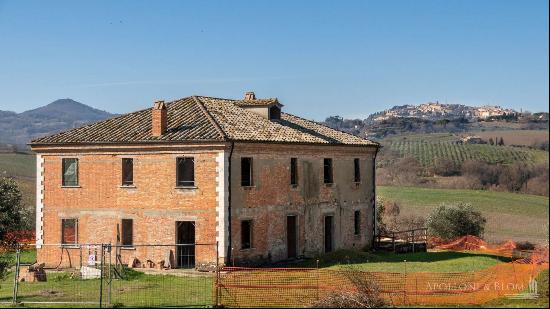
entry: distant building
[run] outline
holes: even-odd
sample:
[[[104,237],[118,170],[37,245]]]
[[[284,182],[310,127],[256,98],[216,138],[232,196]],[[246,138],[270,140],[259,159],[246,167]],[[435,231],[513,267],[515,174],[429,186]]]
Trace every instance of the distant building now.
[[[462,143],[467,144],[486,144],[486,143],[481,137],[477,136],[467,136],[461,139]]]

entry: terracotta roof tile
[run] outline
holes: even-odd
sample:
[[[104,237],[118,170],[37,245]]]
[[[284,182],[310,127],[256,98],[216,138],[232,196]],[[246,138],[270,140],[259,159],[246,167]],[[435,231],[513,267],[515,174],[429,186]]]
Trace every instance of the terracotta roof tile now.
[[[151,136],[151,108],[135,112],[33,140],[30,145],[48,144],[124,143],[171,142],[208,141],[212,142],[221,141],[240,141],[294,143],[361,145],[378,145],[377,143],[346,133],[338,131],[317,123],[286,113],[281,113],[281,120],[269,120],[240,106],[247,106],[250,101],[225,99],[197,96],[193,96],[167,103],[168,130],[160,137]],[[256,105],[269,105],[279,102],[275,99],[257,99]]]

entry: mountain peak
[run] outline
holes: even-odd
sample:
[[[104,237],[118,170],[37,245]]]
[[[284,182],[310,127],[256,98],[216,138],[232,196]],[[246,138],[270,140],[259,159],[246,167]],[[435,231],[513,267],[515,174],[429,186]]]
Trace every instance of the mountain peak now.
[[[97,109],[69,98],[65,98],[56,100],[44,106],[23,112],[19,114],[11,112],[0,112],[0,143],[6,143],[25,144],[34,138],[54,133],[71,128],[77,127],[85,124],[110,118],[117,115],[101,110]]]

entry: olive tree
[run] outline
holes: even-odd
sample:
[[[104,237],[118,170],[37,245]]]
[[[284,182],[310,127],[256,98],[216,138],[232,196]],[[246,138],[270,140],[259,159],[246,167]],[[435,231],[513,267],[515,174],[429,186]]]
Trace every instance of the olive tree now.
[[[7,242],[6,235],[8,232],[20,229],[22,221],[23,213],[21,205],[22,196],[17,183],[13,178],[4,177],[0,177],[0,246],[11,245]],[[0,278],[4,275],[8,263],[0,255]]]
[[[442,204],[432,211],[427,220],[427,224],[430,235],[439,237],[448,240],[467,235],[482,237],[485,229],[486,220],[480,212],[475,210],[470,203],[459,202],[454,204]]]

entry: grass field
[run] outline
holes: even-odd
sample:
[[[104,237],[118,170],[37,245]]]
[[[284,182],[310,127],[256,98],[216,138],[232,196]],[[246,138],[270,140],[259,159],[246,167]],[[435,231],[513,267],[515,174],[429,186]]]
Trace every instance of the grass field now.
[[[508,262],[507,258],[471,252],[453,252],[445,251],[437,252],[398,254],[388,253],[372,253],[347,250],[341,250],[320,257],[320,267],[335,269],[345,269],[351,266],[355,269],[366,271],[399,273],[424,272],[457,273],[482,270],[498,264]],[[128,270],[125,280],[113,280],[110,296],[110,303],[115,307],[142,307],[153,306],[157,307],[178,306],[206,307],[213,303],[213,276],[199,277],[184,277],[169,275],[147,275],[137,271]],[[64,271],[60,272],[48,272],[48,282],[32,283],[21,283],[19,287],[18,300],[25,302],[33,301],[66,302],[74,301],[87,302],[98,302],[99,296],[100,280],[84,280],[73,278],[71,272]],[[521,301],[506,299],[499,299],[491,302],[489,306],[504,307],[544,307],[548,302],[547,297],[538,300],[528,301]],[[0,280],[0,307],[10,306],[1,303],[11,301],[13,273],[9,273],[5,280]],[[547,271],[537,279],[541,287],[548,282]],[[315,259],[297,266],[304,267],[316,267]],[[25,260],[32,260],[35,255],[32,251],[24,253]],[[104,286],[104,300],[108,297],[109,293],[108,289]],[[51,305],[51,307],[67,307],[75,305]],[[33,304],[25,304],[25,307],[44,306]],[[92,307],[92,304],[86,305],[78,304],[77,307]]]
[[[547,142],[549,141],[549,132],[546,130],[497,130],[495,131],[472,132],[472,133],[485,139],[493,138],[493,139],[502,137],[506,145],[513,145],[532,146],[534,143]]]
[[[0,153],[0,175],[4,174],[10,176],[21,178],[31,178],[35,177],[36,163],[36,159],[35,155],[22,153]]]
[[[409,156],[415,157],[423,166],[431,166],[436,158],[443,158],[452,160],[458,164],[467,160],[475,160],[482,161],[493,164],[496,163],[502,163],[507,164],[517,162],[537,163],[544,162],[548,162],[548,152],[524,148],[508,146],[497,146],[486,144],[463,144],[459,143],[459,136],[450,134],[425,134],[421,135],[403,135],[389,138],[382,140],[382,145],[387,147],[397,153],[402,157]]]
[[[36,160],[34,155],[23,153],[0,153],[0,176],[10,176],[15,178],[19,185],[22,193],[23,205],[29,209],[34,209],[35,201],[35,180]]]
[[[338,269],[351,267],[357,270],[377,272],[406,273],[404,272],[435,272],[439,273],[466,272],[475,271],[488,268],[497,264],[510,261],[508,258],[472,252],[462,252],[440,251],[398,254],[383,252],[378,252],[374,253],[368,252],[348,250],[340,250],[319,257],[319,266]],[[298,266],[303,267],[316,267],[316,260],[310,260]]]
[[[213,276],[189,277],[184,277],[169,275],[146,275],[142,273],[135,272],[131,278],[123,280],[119,279],[113,280],[110,296],[110,303],[115,306],[138,307],[154,307],[181,306],[205,307],[213,305]],[[59,272],[48,272],[48,282],[19,283],[18,300],[22,302],[82,302],[97,303],[100,297],[99,293],[101,284],[99,279],[93,279],[85,280],[73,278],[71,272],[63,271]],[[13,273],[9,273],[7,277],[0,282],[0,303],[12,301]],[[109,296],[108,289],[104,287],[104,299],[106,304]],[[102,283],[106,286],[106,282]]]
[[[378,186],[377,191],[378,196],[384,199],[396,201],[400,204],[402,214],[414,214],[426,217],[432,209],[444,202],[449,203],[461,201],[470,203],[485,215],[487,219],[485,238],[491,241],[501,241],[510,239],[518,241],[528,241],[540,243],[545,243],[548,239],[549,200],[547,197],[501,192],[453,189],[439,189],[408,187],[400,187]]]

